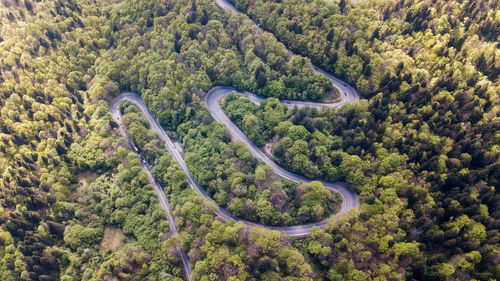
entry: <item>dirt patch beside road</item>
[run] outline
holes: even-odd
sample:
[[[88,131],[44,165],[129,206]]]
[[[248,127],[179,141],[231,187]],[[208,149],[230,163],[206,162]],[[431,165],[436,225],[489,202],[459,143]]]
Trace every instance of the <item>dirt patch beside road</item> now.
[[[266,155],[272,159],[273,157],[272,152],[274,145],[279,141],[278,136],[274,136],[271,140],[264,145],[264,151]]]

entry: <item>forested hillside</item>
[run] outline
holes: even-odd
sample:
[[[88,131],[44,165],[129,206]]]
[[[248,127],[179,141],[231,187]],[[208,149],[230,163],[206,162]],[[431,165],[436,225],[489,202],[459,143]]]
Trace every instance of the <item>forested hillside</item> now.
[[[499,12],[497,0],[375,1],[236,1],[236,6],[270,32],[263,32],[247,16],[223,11],[211,0],[86,1],[6,0],[0,1],[0,277],[4,280],[187,280],[177,244],[188,254],[194,280],[489,280],[500,279],[499,218],[500,139],[499,96],[500,89]],[[137,91],[172,139],[180,142],[189,170],[216,203],[238,217],[268,225],[288,225],[319,221],[335,213],[340,199],[317,182],[297,184],[279,177],[245,150],[245,143],[233,142],[226,128],[212,119],[203,101],[208,90],[224,84],[272,98],[257,106],[241,95],[228,95],[223,103],[226,113],[258,146],[271,145],[273,158],[285,168],[308,177],[344,181],[359,192],[360,208],[340,217],[333,216],[326,227],[302,238],[291,238],[282,233],[216,218],[217,205],[190,189],[186,177],[135,105],[124,102],[120,108],[128,137],[121,135],[110,113],[109,102],[122,91]],[[357,87],[365,99],[339,108],[282,108],[277,99],[319,100],[335,92],[326,76],[312,72],[311,61]],[[139,148],[170,203],[179,234],[174,235],[131,142]],[[285,45],[298,54],[291,56]]]
[[[257,27],[243,16],[225,16],[210,2],[141,3],[95,2],[2,1],[2,28],[0,38],[2,52],[1,93],[1,160],[0,273],[5,280],[99,280],[113,278],[166,279],[185,278],[175,246],[179,238],[169,236],[169,226],[136,156],[111,119],[106,101],[123,89],[140,90],[166,128],[184,128],[172,133],[173,137],[183,136],[197,124],[209,125],[210,121],[197,96],[214,85],[233,85],[267,95],[294,98],[318,98],[331,89],[327,79],[311,72],[307,59],[287,56],[286,50],[270,34],[244,32]],[[208,239],[227,250],[227,258],[238,253],[243,261],[239,266],[242,276],[258,276],[265,271],[268,276],[312,276],[312,272],[302,256],[276,232],[263,241],[259,234],[262,230],[235,231],[235,240],[212,234],[217,229],[231,227],[231,223],[221,225],[214,221],[214,207],[190,190],[174,197],[186,187],[182,172],[160,173],[172,164],[156,142],[150,142],[147,150],[142,150],[150,162],[159,161],[156,177],[165,187],[176,211],[183,246],[189,253],[195,274],[200,278],[209,274],[232,275],[232,268],[216,273],[225,264],[216,263],[222,253],[214,248],[200,248]],[[279,224],[292,223],[290,216],[280,219],[267,196],[260,200],[272,214],[266,216]],[[141,138],[155,138],[137,126],[130,134],[134,142],[141,146]],[[242,251],[251,243],[273,245],[262,250],[259,245],[251,256]],[[263,266],[249,271],[243,264],[256,263],[262,257]],[[301,220],[317,219],[309,210],[302,209]],[[283,84],[275,92],[267,84],[280,79]],[[224,31],[230,19],[233,23],[231,33]],[[283,200],[283,187],[274,190]],[[224,145],[228,140],[219,128]],[[241,151],[241,145],[228,144]],[[331,211],[325,210],[319,216],[327,215]],[[294,262],[286,261],[293,256],[297,257]],[[210,264],[196,266],[197,261]],[[265,170],[259,176],[267,177]],[[302,205],[292,204],[293,209]]]
[[[274,137],[273,154],[276,160],[289,169],[306,175],[345,180],[360,191],[365,199],[357,222],[366,230],[379,231],[380,238],[373,240],[368,236],[346,239],[346,253],[329,258],[320,255],[315,257],[327,268],[333,266],[345,277],[346,269],[338,266],[343,261],[354,260],[353,267],[374,278],[387,262],[380,241],[409,242],[416,246],[414,254],[395,259],[399,267],[394,273],[417,279],[435,280],[446,278],[487,280],[498,276],[499,238],[498,196],[499,178],[499,79],[500,67],[498,1],[436,1],[432,3],[416,1],[361,1],[351,4],[346,1],[326,5],[320,1],[310,1],[307,6],[301,1],[235,1],[237,6],[297,53],[308,56],[315,62],[357,86],[370,101],[345,106],[339,110],[296,109],[271,122],[265,119],[266,103],[257,109],[241,96],[225,102],[228,113],[257,143],[264,144]],[[400,200],[398,226],[391,231],[376,218],[387,216],[388,206]],[[344,238],[354,232],[354,228],[340,230],[334,225],[332,233]],[[251,126],[246,126],[248,120],[258,120]],[[368,244],[370,240],[379,244],[376,248]],[[366,254],[372,262],[366,263]]]

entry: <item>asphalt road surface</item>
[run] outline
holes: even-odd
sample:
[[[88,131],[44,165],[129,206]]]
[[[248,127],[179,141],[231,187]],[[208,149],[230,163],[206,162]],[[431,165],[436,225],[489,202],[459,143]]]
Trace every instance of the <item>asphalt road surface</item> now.
[[[121,115],[119,110],[119,106],[120,102],[124,99],[128,99],[135,103],[138,101],[145,107],[143,103],[141,98],[137,95],[132,93],[124,93],[119,96],[113,100],[110,107],[113,119],[119,125],[119,129],[122,135],[128,138],[130,144],[134,149],[139,156],[141,160],[141,165],[146,173],[150,182],[154,189],[157,195],[158,200],[164,211],[169,224],[170,231],[173,235],[177,234],[177,230],[174,217],[170,212],[170,208],[169,203],[161,187],[158,183],[154,178],[152,174],[150,166],[135,145],[132,144],[126,132],[126,128],[124,126],[121,119]],[[188,281],[191,281],[191,269],[189,259],[187,255],[180,245],[178,245],[178,250],[182,260],[185,274]]]
[[[275,173],[289,180],[296,182],[302,182],[309,183],[312,179],[293,173],[283,168],[271,159],[255,144],[230,120],[221,107],[219,101],[229,93],[235,91],[244,94],[250,94],[247,92],[241,92],[232,87],[215,87],[207,93],[205,101],[209,111],[215,120],[227,127],[233,137],[245,143],[252,154],[261,161],[273,168]],[[320,179],[314,179],[322,182],[325,188],[338,193],[342,196],[343,202],[342,206],[337,214],[341,215],[345,213],[349,210],[358,206],[358,200],[356,192],[351,189],[346,183],[340,182],[331,182]],[[314,223],[288,227],[279,227],[275,229],[285,232],[290,235],[301,236],[309,234],[313,226],[317,226],[321,228],[325,225],[325,221]],[[294,106],[294,101],[289,101],[283,104],[287,106]],[[309,102],[308,105],[313,106],[325,105]]]

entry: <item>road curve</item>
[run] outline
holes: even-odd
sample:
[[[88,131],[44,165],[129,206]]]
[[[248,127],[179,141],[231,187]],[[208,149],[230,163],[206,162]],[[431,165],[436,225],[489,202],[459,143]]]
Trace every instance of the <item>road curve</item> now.
[[[282,103],[289,106],[293,106],[297,105],[299,107],[310,106],[320,108],[324,106],[333,107],[337,107],[341,106],[346,103],[351,103],[360,100],[360,95],[358,91],[337,77],[329,73],[314,65],[313,64],[312,68],[315,73],[320,73],[324,75],[332,81],[332,85],[337,89],[340,95],[340,101],[335,103],[314,103],[303,101],[291,101],[283,100]],[[233,13],[242,13],[227,0],[215,0],[216,5],[218,5],[221,9],[230,11]],[[249,98],[254,102],[259,102],[264,98],[250,93]],[[254,22],[258,29],[263,32],[267,32],[259,24]],[[290,55],[295,54],[290,50],[288,50]]]
[[[233,137],[245,143],[253,155],[261,161],[273,168],[275,173],[286,179],[296,182],[302,182],[309,183],[311,179],[291,172],[283,168],[271,159],[254,143],[230,120],[221,107],[219,101],[229,93],[235,91],[247,95],[252,94],[248,92],[241,92],[232,87],[223,86],[225,87],[216,87],[210,90],[205,97],[205,101],[208,109],[214,119],[228,128]],[[358,198],[356,192],[351,189],[346,183],[340,182],[332,182],[321,179],[313,179],[323,183],[326,188],[332,191],[337,192],[341,195],[343,202],[342,206],[337,215],[341,215],[345,213],[350,209],[358,207]],[[317,226],[321,228],[325,225],[325,221],[314,223],[305,226],[296,226],[280,228],[278,229],[286,232],[291,228],[300,228],[303,235],[310,233],[312,226]],[[325,106],[324,104],[309,102],[300,102],[304,106]],[[294,106],[295,101],[281,102],[286,106]]]

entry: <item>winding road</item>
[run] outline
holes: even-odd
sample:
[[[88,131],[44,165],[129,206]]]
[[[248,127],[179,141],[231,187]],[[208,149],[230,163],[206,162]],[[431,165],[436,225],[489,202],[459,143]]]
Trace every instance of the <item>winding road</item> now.
[[[214,119],[227,127],[234,138],[240,140],[246,144],[253,155],[257,158],[273,168],[275,173],[291,181],[309,183],[311,179],[291,172],[284,169],[272,160],[261,150],[229,119],[220,106],[219,101],[229,93],[237,90],[231,87],[215,87],[208,92],[206,96],[206,103],[208,108]],[[171,140],[144,103],[140,95],[130,92],[124,92],[115,98],[111,104],[111,112],[114,119],[119,125],[123,134],[126,136],[121,119],[119,108],[119,103],[124,100],[128,100],[138,106],[150,124],[150,128],[157,134],[164,143],[165,147],[177,162],[185,173],[190,187],[195,189],[201,196],[212,199],[205,191],[203,187],[198,184],[190,172],[182,156],[176,148]],[[247,226],[259,226],[281,231],[291,236],[304,236],[309,234],[314,226],[322,228],[326,225],[326,220],[308,224],[284,227],[275,227],[267,226],[248,221],[235,217],[226,210],[218,206],[217,216],[224,221],[231,219],[244,222]],[[337,215],[344,214],[349,210],[358,206],[357,194],[344,183],[340,182],[331,182],[320,179],[316,179],[322,182],[326,189],[339,193],[342,197],[343,201],[342,206]],[[159,200],[164,209],[169,209],[168,201],[164,200]],[[155,190],[163,193],[153,178],[152,184],[155,186]],[[150,169],[146,162],[142,164],[150,175]],[[158,196],[164,198],[166,196],[163,194]],[[174,222],[174,220],[169,218],[169,222]],[[172,217],[169,213],[166,217]],[[140,154],[138,150],[135,151]]]
[[[222,109],[219,101],[225,97],[229,93],[235,91],[243,94],[250,95],[251,93],[245,92],[241,92],[232,87],[215,87],[208,92],[205,99],[206,104],[209,111],[214,119],[227,127],[230,132],[232,137],[241,141],[246,144],[252,155],[273,168],[274,172],[282,177],[295,182],[302,182],[309,183],[311,179],[291,172],[283,168],[273,161],[232,122]],[[337,192],[342,196],[343,202],[342,206],[337,215],[341,215],[345,213],[349,210],[358,206],[357,194],[345,183],[341,182],[331,182],[320,179],[314,179],[323,183],[326,188],[332,191]],[[326,220],[318,222],[302,225],[283,227],[267,227],[281,231],[291,236],[303,236],[309,234],[313,226],[317,226],[321,228],[326,224]],[[328,105],[309,102],[297,102],[304,106],[335,106],[335,104]],[[297,105],[295,101],[287,101],[281,103],[287,106],[293,106]]]
[[[244,142],[253,156],[273,168],[275,173],[291,181],[308,183],[313,180],[286,170],[274,162],[241,131],[227,116],[221,107],[220,102],[228,93],[235,91],[247,95],[253,103],[260,104],[265,98],[246,91],[242,92],[232,87],[215,87],[206,94],[205,101],[208,109],[214,119],[227,127],[233,138]],[[113,118],[118,125],[122,135],[128,138],[125,127],[122,122],[119,107],[120,101],[127,100],[138,106],[150,123],[150,127],[160,138],[169,152],[178,163],[185,174],[190,187],[194,189],[202,196],[212,200],[201,186],[194,179],[186,165],[182,156],[166,133],[144,103],[140,95],[132,92],[124,92],[112,100],[110,107]],[[359,100],[359,93],[353,88],[334,76],[313,65],[313,71],[324,75],[330,79],[341,95],[341,101],[334,103],[317,103],[313,102],[284,100],[279,102],[288,107],[339,107],[346,103]],[[218,206],[217,216],[224,221],[230,220],[241,221],[248,226],[258,226],[280,231],[290,236],[300,237],[310,234],[313,227],[323,228],[327,224],[327,219],[322,221],[308,224],[283,227],[275,227],[262,225],[235,217],[226,210]],[[325,188],[340,194],[343,200],[342,207],[335,216],[344,214],[351,209],[359,206],[357,193],[350,188],[345,182],[331,182],[320,179],[314,179],[322,182]],[[130,144],[141,159],[141,164],[148,176],[150,182],[155,190],[160,204],[163,208],[173,234],[177,234],[177,230],[174,217],[170,212],[170,207],[163,190],[152,175],[150,167],[141,153],[131,142]],[[184,250],[178,245],[187,279],[191,280],[191,269],[189,260]],[[232,12],[240,12],[226,0],[215,0],[216,4],[223,9],[229,8]]]

